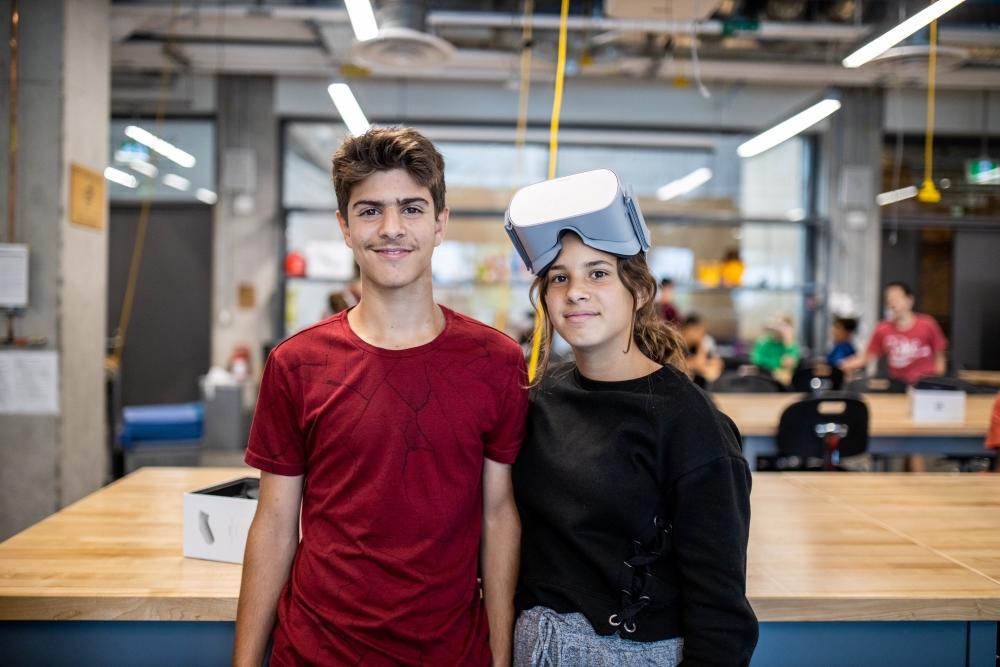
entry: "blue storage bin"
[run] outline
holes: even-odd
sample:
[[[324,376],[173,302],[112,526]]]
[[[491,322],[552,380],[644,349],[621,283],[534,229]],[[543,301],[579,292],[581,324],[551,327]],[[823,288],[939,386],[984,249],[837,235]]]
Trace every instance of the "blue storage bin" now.
[[[201,401],[182,404],[132,406],[123,408],[123,423],[120,439],[122,447],[127,449],[141,442],[160,441],[199,440],[203,432],[204,409]]]

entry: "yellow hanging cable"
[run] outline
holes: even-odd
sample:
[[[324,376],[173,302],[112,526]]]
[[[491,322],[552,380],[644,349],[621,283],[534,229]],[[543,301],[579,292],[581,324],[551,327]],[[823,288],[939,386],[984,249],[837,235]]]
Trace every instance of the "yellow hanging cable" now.
[[[107,361],[112,368],[120,368],[127,333],[133,310],[136,287],[148,229],[152,200],[152,193],[148,192],[142,201],[130,265],[113,349]],[[169,71],[165,65],[161,72],[159,96],[155,120],[155,128],[157,136],[162,135],[162,127],[169,95]],[[171,28],[168,34],[168,47],[173,45],[173,26],[179,14],[179,1],[175,0],[170,23]]]
[[[917,196],[918,200],[925,203],[938,203],[942,198],[933,181],[933,145],[935,118],[936,61],[937,33],[937,20],[930,23],[929,63],[928,70],[927,117],[924,157],[925,162],[924,179]]]
[[[562,0],[560,15],[558,55],[552,112],[550,124],[550,140],[548,174],[548,179],[555,179],[557,163],[559,125],[562,102],[566,59],[568,24],[569,0]],[[535,324],[528,366],[528,376],[529,382],[533,382],[537,371],[544,323],[544,318],[540,304],[536,307],[535,316]]]
[[[522,33],[522,47],[520,59],[519,99],[515,138],[515,166],[512,193],[520,186],[523,173],[523,151],[526,139],[528,103],[530,92],[530,80],[532,60],[532,46],[533,32],[532,19],[535,0],[526,0]],[[506,329],[510,301],[511,283],[514,274],[510,269],[512,257],[512,249],[508,249],[504,262],[507,272],[506,279],[501,288],[494,327],[502,331]]]

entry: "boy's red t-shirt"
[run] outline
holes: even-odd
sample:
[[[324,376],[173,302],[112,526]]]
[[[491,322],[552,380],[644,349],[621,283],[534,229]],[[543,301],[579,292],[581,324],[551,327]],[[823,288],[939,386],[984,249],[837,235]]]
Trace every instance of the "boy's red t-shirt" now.
[[[345,311],[297,334],[275,348],[266,364],[246,455],[247,464],[277,475],[304,475],[300,542],[289,578],[279,598],[271,665],[489,665],[488,624],[477,584],[482,512],[482,474],[485,457],[508,465],[515,460],[522,440],[527,407],[526,376],[522,350],[512,339],[478,322],[442,307],[447,323],[442,333],[428,344],[404,350],[386,350],[367,344],[350,329]]]
[[[934,361],[936,353],[944,351],[947,346],[947,340],[934,318],[924,314],[915,313],[912,327],[900,331],[895,322],[887,320],[878,323],[867,348],[867,354],[874,356],[886,355],[889,376],[900,380],[908,384],[913,384],[922,377],[936,374]]]

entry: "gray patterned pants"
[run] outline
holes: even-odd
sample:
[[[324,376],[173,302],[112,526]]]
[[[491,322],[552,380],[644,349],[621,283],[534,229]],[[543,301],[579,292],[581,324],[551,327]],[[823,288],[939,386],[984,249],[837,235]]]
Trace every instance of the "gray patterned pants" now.
[[[654,642],[639,642],[624,640],[617,635],[605,636],[597,635],[585,617],[580,613],[559,614],[550,609],[539,606],[523,612],[517,620],[514,636],[513,667],[676,667],[682,659],[683,639],[677,638]]]

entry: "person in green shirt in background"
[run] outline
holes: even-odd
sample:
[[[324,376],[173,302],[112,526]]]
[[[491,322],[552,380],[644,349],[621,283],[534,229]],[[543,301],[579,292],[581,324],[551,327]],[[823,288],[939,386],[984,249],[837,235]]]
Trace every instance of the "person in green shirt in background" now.
[[[766,324],[763,336],[757,340],[752,350],[750,358],[751,362],[771,372],[778,380],[787,384],[790,380],[791,374],[801,357],[801,352],[798,344],[795,339],[794,327],[790,316],[786,315],[772,317]]]

